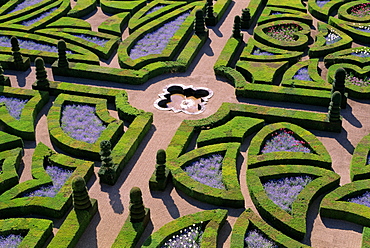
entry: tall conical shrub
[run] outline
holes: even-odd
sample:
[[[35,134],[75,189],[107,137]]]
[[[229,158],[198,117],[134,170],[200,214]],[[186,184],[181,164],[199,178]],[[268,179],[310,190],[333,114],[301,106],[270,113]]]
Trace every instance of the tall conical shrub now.
[[[237,39],[238,39],[242,37],[241,32],[241,23],[240,25],[241,21],[240,16],[235,16],[234,19],[233,34],[232,36]]]
[[[246,8],[242,10],[241,23],[241,28],[246,29],[248,29],[250,27],[250,23],[251,19],[250,10],[249,8]]]
[[[35,61],[36,71],[36,82],[37,86],[42,87],[49,87],[49,81],[47,78],[47,73],[45,69],[45,65],[43,60],[41,57],[37,57]]]
[[[145,210],[142,198],[142,193],[139,187],[133,187],[130,191],[130,202],[129,206],[130,216],[130,221],[134,223],[137,222],[141,222],[144,220],[145,214]]]
[[[72,195],[74,208],[80,210],[85,210],[91,207],[92,206],[84,178],[80,176],[77,176],[72,179],[72,191],[73,189]]]
[[[20,54],[20,49],[18,39],[14,36],[12,36],[11,39],[11,45],[12,53],[14,61],[16,67],[20,67],[23,63],[23,59],[21,53]]]
[[[196,14],[195,23],[195,27],[194,25],[195,32],[197,35],[201,35],[206,33],[205,23],[204,18],[203,11],[201,10],[197,10],[195,16]]]
[[[66,44],[64,40],[59,40],[58,43],[57,48],[58,46],[58,67],[65,68],[67,68],[69,65],[68,60],[66,54]]]
[[[332,95],[328,113],[329,121],[332,122],[340,121],[340,117],[341,101],[341,94],[339,91],[335,91]]]

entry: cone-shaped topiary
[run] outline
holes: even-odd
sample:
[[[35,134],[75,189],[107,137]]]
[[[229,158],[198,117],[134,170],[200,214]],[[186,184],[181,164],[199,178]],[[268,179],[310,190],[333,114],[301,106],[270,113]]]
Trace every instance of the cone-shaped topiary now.
[[[37,86],[42,87],[49,87],[49,81],[47,78],[47,71],[46,73],[44,62],[42,58],[41,57],[37,57],[35,61],[36,71],[36,82]]]
[[[92,206],[84,178],[80,176],[75,176],[72,180],[72,187],[73,193],[72,191],[73,202],[74,208],[80,210],[85,210],[91,207]]]
[[[195,21],[195,25],[194,30],[195,28],[195,33],[198,35],[202,35],[202,34],[206,33],[205,22],[203,12],[202,10],[197,10],[195,15],[196,15]]]
[[[246,8],[242,10],[241,23],[241,28],[246,29],[248,29],[250,27],[250,23],[251,19],[250,10],[249,8]]]
[[[346,70],[345,72],[344,68],[338,68],[335,73],[335,78],[333,84],[332,91],[332,95],[335,91],[339,91],[342,95],[345,93],[345,84]]]
[[[166,178],[166,165],[165,167],[166,159],[166,154],[165,150],[161,149],[157,151],[156,162],[157,162],[156,167],[156,178],[157,182],[160,182],[165,180]]]
[[[14,36],[12,36],[11,39],[12,54],[13,56],[14,62],[16,66],[17,67],[19,67],[22,63],[23,65],[23,59],[21,53],[19,52],[20,50],[18,39]]]
[[[100,153],[102,164],[102,166],[104,166],[108,168],[113,166],[113,164],[111,154],[111,142],[108,140],[102,140],[100,144],[100,150],[101,148],[99,155]]]
[[[207,0],[206,9],[206,14],[207,18],[214,18],[213,7],[213,0]]]
[[[332,94],[336,91],[339,91],[341,94],[341,108],[346,108],[347,100],[347,95],[345,92],[345,84],[346,72],[344,68],[338,68],[335,73],[335,77],[332,86],[331,94]]]
[[[1,65],[0,66],[0,85],[5,85],[6,83],[6,77],[3,75],[4,71]]]
[[[233,33],[233,37],[237,39],[242,37],[241,32],[241,21],[240,16],[235,16],[234,19]]]
[[[340,117],[341,101],[341,93],[338,91],[337,91],[333,93],[331,97],[331,101],[329,107],[328,115],[329,117],[329,121],[332,122],[340,121]]]
[[[130,202],[129,206],[130,216],[130,221],[134,223],[137,222],[141,222],[144,220],[145,214],[145,210],[142,199],[142,193],[139,187],[133,187],[130,191]]]
[[[57,45],[58,49],[58,67],[67,68],[69,64],[66,55],[66,44],[64,40],[59,40]]]
[[[213,6],[213,0],[207,0],[206,9],[206,17],[205,21],[206,25],[212,26],[216,25],[217,21],[214,13]]]

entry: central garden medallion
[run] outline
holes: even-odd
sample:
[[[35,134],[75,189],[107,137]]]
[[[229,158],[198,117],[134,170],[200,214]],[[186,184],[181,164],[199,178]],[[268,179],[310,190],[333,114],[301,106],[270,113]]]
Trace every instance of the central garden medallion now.
[[[191,85],[187,86],[180,84],[170,84],[163,89],[164,93],[159,94],[159,99],[156,100],[154,104],[155,107],[160,110],[172,110],[176,113],[181,111],[187,114],[197,114],[202,113],[205,109],[205,105],[208,101],[209,98],[213,96],[213,91],[207,88],[202,87],[196,88]]]

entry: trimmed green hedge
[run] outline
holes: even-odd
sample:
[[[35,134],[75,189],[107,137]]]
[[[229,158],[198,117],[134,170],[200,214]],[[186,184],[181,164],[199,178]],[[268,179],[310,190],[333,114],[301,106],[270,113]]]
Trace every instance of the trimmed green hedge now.
[[[351,181],[354,181],[366,179],[370,179],[370,167],[367,162],[370,150],[370,134],[365,136],[361,139],[361,140],[357,145],[353,153],[350,166],[350,175]]]
[[[90,86],[71,83],[54,81],[49,81],[49,86],[47,87],[42,86],[38,86],[37,81],[32,85],[32,89],[44,91],[49,91],[50,95],[56,96],[60,94],[64,94],[84,96],[98,98],[106,99],[110,103],[115,103],[117,95],[120,94],[126,95],[127,93],[125,91],[116,89]]]
[[[341,5],[338,10],[338,18],[343,20],[352,22],[365,23],[370,22],[370,16],[359,16],[351,15],[350,12],[351,8],[355,7],[358,5],[364,4],[365,2],[361,0],[357,1],[352,1],[348,3]]]
[[[180,53],[180,49],[191,36],[194,28],[195,12],[203,7],[203,3],[198,2],[194,2],[181,7],[174,11],[158,18],[136,30],[136,31],[121,43],[117,52],[119,63],[121,68],[133,69],[137,70],[148,64],[165,60],[173,60],[176,55]],[[133,60],[129,55],[131,50],[135,44],[147,34],[156,30],[165,24],[188,11],[191,11],[190,15],[185,20],[168,43],[166,47],[161,54],[152,54]]]
[[[258,119],[248,117],[236,116],[224,125],[207,130],[202,130],[199,135],[197,141],[197,146],[198,148],[209,145],[218,144],[216,143],[237,142],[242,143],[245,138],[260,129],[264,126],[264,120]]]
[[[51,220],[31,218],[8,218],[0,221],[0,236],[6,236],[11,234],[20,235],[25,235],[22,241],[18,247],[21,248],[26,248],[30,247],[35,248],[40,248],[44,247],[48,239],[53,236],[53,223]]]
[[[23,140],[19,137],[0,131],[0,151],[11,150],[9,149],[19,148],[17,147],[23,148],[24,146]]]
[[[329,67],[327,73],[327,81],[332,84],[333,83],[336,70],[340,68],[344,68],[346,70],[347,74],[351,73],[355,76],[360,78],[363,77],[369,77],[370,75],[370,66],[358,67],[360,66],[344,63],[338,63],[340,64],[335,64]],[[346,87],[346,91],[348,94],[350,98],[361,99],[370,99],[370,87],[366,86],[358,86],[350,83],[346,83],[345,85]]]
[[[22,159],[23,149],[21,148],[16,148],[9,150],[0,152],[0,166],[1,170],[0,177],[0,194],[8,190],[19,183],[19,177],[17,172],[20,166],[21,161]]]
[[[306,8],[300,0],[270,0],[267,2],[267,6],[270,7],[281,7],[287,9],[291,9],[300,11],[305,13],[306,12]]]
[[[205,133],[200,135],[199,138],[202,142],[207,133],[215,133],[216,137],[233,136],[232,132],[227,132],[228,125],[232,129],[230,124],[226,123],[236,116],[245,116],[255,118],[263,119],[267,122],[289,121],[303,126],[307,128],[330,131],[337,130],[341,126],[331,126],[339,124],[328,123],[326,114],[322,114],[304,111],[290,110],[252,105],[224,103],[215,114],[200,120],[184,120],[175,134],[166,150],[167,158],[167,166],[171,172],[175,186],[180,188],[184,192],[197,199],[215,204],[239,206],[222,197],[222,190],[214,189],[193,180],[183,171],[181,167],[185,166],[192,161],[204,155],[211,154],[224,149],[234,143],[227,143],[216,145],[205,146],[186,153],[189,145],[194,136],[198,134],[201,129]],[[291,163],[301,162],[303,157],[306,164],[313,164],[324,167],[330,168],[331,164],[331,160],[324,146],[310,133],[292,124],[285,123],[281,124],[274,124],[267,127],[263,130],[270,128],[288,127],[296,131],[298,135],[310,143],[311,148],[316,152],[315,154],[301,155],[288,155],[291,157],[285,157],[280,161],[288,161]],[[256,130],[257,126],[261,125],[261,121],[256,121],[247,132]],[[263,154],[267,159],[264,163],[275,161],[275,157]],[[224,131],[225,135],[217,134],[219,130]]]
[[[231,116],[239,115],[263,119],[267,122],[277,122],[286,121],[294,124],[299,125],[304,128],[307,128],[319,130],[336,132],[340,132],[341,128],[341,122],[328,122],[327,114],[323,113],[318,113],[296,110],[283,109],[274,107],[267,107],[252,105],[236,104],[232,104],[224,103],[225,105],[229,105],[231,112]]]
[[[277,247],[288,248],[307,248],[309,247],[285,235],[272,227],[262,219],[250,209],[246,209],[239,217],[233,227],[230,248],[240,248],[245,246],[245,242],[244,240],[248,231],[256,229],[265,235],[270,240],[271,240],[279,246]]]
[[[361,43],[362,42],[368,40],[370,37],[370,33],[365,31],[366,30],[362,31],[355,28],[359,28],[364,27],[364,26],[369,28],[368,24],[360,23],[356,23],[344,21],[336,18],[330,17],[329,18],[329,24],[341,30],[350,36],[356,41]]]
[[[271,83],[275,75],[287,69],[288,65],[288,61],[276,62],[269,62],[265,63],[249,61],[238,61],[237,66],[242,73],[227,66],[232,66],[233,57],[241,47],[242,42],[231,38],[221,53],[219,58],[214,67],[215,74],[227,78],[232,85],[234,85],[236,95],[240,97],[263,99],[266,99],[274,101],[286,101],[298,103],[325,106],[329,106],[331,95],[329,91],[279,86],[273,85],[268,85],[265,83]],[[259,56],[260,58],[256,55],[247,55],[248,59],[258,59],[264,62],[267,56]],[[270,57],[280,56],[278,54]],[[259,84],[250,82],[260,82]],[[338,133],[341,129],[336,129]]]
[[[149,112],[144,113],[139,115],[133,120],[128,129],[123,135],[117,143],[112,150],[111,157],[112,155],[114,165],[112,169],[113,169],[113,179],[108,172],[105,167],[101,167],[98,173],[99,178],[101,183],[105,183],[111,185],[115,184],[120,174],[126,165],[132,157],[136,151],[138,147],[150,129],[153,121],[153,114]]]
[[[329,170],[323,169],[318,167],[298,165],[285,165],[266,166],[247,170],[247,182],[250,195],[254,204],[261,216],[273,226],[288,236],[298,240],[302,240],[306,232],[306,218],[309,207],[316,198],[322,194],[338,186],[339,184],[340,176]],[[301,176],[304,175],[309,175],[315,178],[313,181],[306,185],[304,189],[301,191],[292,205],[292,214],[290,214],[279,207],[267,196],[261,181],[272,179],[278,179],[284,177]]]
[[[65,28],[48,28],[44,29],[35,31],[36,34],[40,34],[44,36],[53,38],[58,40],[62,39],[69,44],[73,44],[77,46],[82,47],[92,52],[97,55],[101,58],[106,59],[110,58],[117,48],[120,41],[120,37],[115,36],[108,34],[101,33],[83,29]],[[105,40],[107,41],[104,46],[97,44],[75,36],[76,35],[84,35],[88,37],[95,37],[99,39]]]
[[[93,163],[69,157],[62,154],[58,154],[54,152],[42,143],[38,143],[32,158],[32,175],[33,179],[21,183],[4,192],[0,197],[0,218],[18,217],[26,215],[35,214],[53,218],[60,218],[64,216],[72,205],[72,178],[77,175],[84,177],[85,181],[88,181],[93,174]],[[52,181],[50,177],[46,172],[44,167],[47,160],[50,164],[59,167],[74,170],[73,174],[71,176],[56,195],[53,197],[23,197],[23,195],[31,192],[43,186],[51,185]]]
[[[322,7],[321,8],[316,4],[316,0],[308,0],[307,4],[308,8],[308,11],[316,18],[322,21],[328,21],[329,15],[334,11],[340,6],[344,3],[351,1],[352,0],[332,0],[327,3]]]
[[[185,154],[174,160],[168,160],[166,165],[170,169],[174,185],[179,189],[188,195],[198,200],[219,206],[223,206],[239,208],[244,206],[244,198],[241,192],[236,169],[236,161],[239,153],[240,143],[225,143],[221,144],[211,145],[193,150]],[[222,163],[222,181],[226,189],[217,189],[201,183],[191,178],[184,170],[185,167],[203,157],[211,155],[216,153],[221,154],[225,154]]]
[[[61,17],[61,18],[54,22],[46,26],[48,28],[69,28],[82,29],[91,30],[91,24],[88,22],[87,21],[76,18],[70,17]]]
[[[272,85],[274,80],[281,74],[286,71],[289,66],[289,61],[268,62],[260,63],[262,62],[246,61],[241,61],[241,60],[236,63],[236,70],[240,72],[245,78],[247,80],[260,88],[260,84],[267,84]]]
[[[77,2],[75,6],[67,13],[67,16],[72,17],[80,18],[85,16],[89,14],[97,9],[97,0],[77,0]]]
[[[56,143],[60,148],[76,156],[84,156],[88,159],[100,160],[100,140],[111,140],[113,146],[112,155],[114,164],[113,171],[113,176],[107,172],[106,168],[101,167],[98,173],[101,183],[113,184],[115,183],[124,167],[128,163],[149,130],[153,121],[153,114],[136,108],[130,105],[126,91],[122,90],[104,88],[60,82],[49,81],[49,87],[45,88],[40,87],[35,84],[32,86],[37,89],[49,90],[52,95],[59,95],[55,102],[53,107],[49,110],[49,130],[52,141]],[[71,102],[89,103],[98,107],[98,116],[106,123],[111,123],[111,128],[107,128],[102,134],[98,141],[93,144],[75,140],[64,133],[60,126],[60,122],[61,108],[64,101]],[[106,102],[115,104],[120,120],[116,120],[108,115],[106,107]],[[123,121],[130,125],[127,131],[123,133]]]
[[[251,37],[248,41],[247,45],[243,50],[243,51],[240,56],[240,60],[255,61],[266,62],[289,61],[291,65],[292,64],[298,62],[303,55],[303,52],[291,51],[286,50],[267,46],[257,41],[252,38]],[[267,52],[273,53],[275,55],[256,55],[252,54],[254,53],[256,49],[258,49]]]
[[[33,5],[27,8],[23,9],[23,11],[16,12],[16,14],[10,13],[0,18],[1,25],[1,29],[6,30],[21,30],[25,32],[31,33],[38,29],[46,27],[49,24],[66,15],[71,8],[69,0],[60,0],[58,1],[48,1],[38,5]],[[49,11],[54,8],[58,8],[57,9],[45,17],[32,24],[28,25],[22,25],[22,22],[32,20],[38,17],[44,13]],[[13,4],[17,2],[12,1]],[[11,16],[14,18],[9,18]]]
[[[296,125],[285,122],[281,122],[268,125],[263,128],[255,135],[250,144],[248,151],[248,168],[254,168],[267,165],[290,164],[296,164],[311,165],[316,167],[320,167],[331,170],[331,158],[324,145],[310,132]],[[261,152],[267,140],[271,138],[273,134],[284,129],[294,132],[292,133],[293,137],[300,141],[306,142],[305,147],[308,147],[311,151],[311,153],[295,152],[274,152],[262,154]]]
[[[140,9],[143,8],[146,4],[146,0],[126,1],[120,1],[104,0],[100,0],[100,6],[103,12],[107,14],[117,14],[123,12],[128,12],[132,15]]]
[[[168,73],[185,72],[201,48],[208,38],[208,35],[199,36],[194,34],[182,50],[176,61],[164,61],[152,63],[143,67],[139,70],[123,69],[104,67],[96,65],[91,65],[80,63],[69,63],[69,68],[59,68],[56,61],[52,66],[53,75],[69,76],[74,77],[91,79],[117,82],[120,83],[137,85],[142,84],[154,77]]]
[[[362,239],[362,243],[361,248],[365,248],[370,247],[370,228],[368,227],[363,227]]]
[[[98,32],[105,33],[121,37],[125,24],[127,24],[130,18],[130,13],[126,12],[122,12],[115,15],[111,16],[101,23],[98,28]]]
[[[180,231],[195,224],[201,224],[203,221],[204,231],[201,241],[200,247],[203,248],[217,247],[218,233],[226,219],[227,215],[227,210],[216,209],[214,210],[207,210],[199,212],[194,214],[190,214],[179,218],[167,224],[162,227],[148,238],[144,243],[142,247],[158,248],[166,242],[166,240],[175,235],[180,233]]]
[[[100,160],[100,142],[104,140],[109,140],[113,146],[116,144],[124,132],[123,129],[124,121],[117,120],[109,115],[107,107],[107,100],[81,96],[75,96],[63,94],[59,94],[55,100],[53,105],[48,112],[48,127],[51,140],[55,144],[62,150],[75,156],[85,158],[91,160]],[[87,104],[91,106],[95,106],[95,112],[98,118],[106,125],[106,129],[101,134],[97,141],[92,144],[77,140],[71,137],[62,130],[61,125],[62,112],[64,104]]]
[[[257,26],[254,30],[254,38],[258,41],[272,47],[294,51],[303,51],[307,47],[308,43],[308,37],[310,33],[310,26],[304,23],[298,21],[288,20],[279,20],[277,21],[271,22]],[[294,33],[295,37],[295,41],[288,41],[278,40],[266,34],[269,28],[278,27],[281,25],[295,25],[302,29]]]
[[[246,45],[242,39],[237,39],[233,37],[230,37],[227,42],[220,54],[214,66],[214,71],[222,70],[222,68],[227,67],[235,67],[235,63],[233,63],[235,60],[240,49]]]
[[[91,52],[86,49],[76,45],[71,44],[67,44],[67,49],[73,52],[73,54],[67,54],[67,57],[70,62],[80,62],[92,64],[99,65],[99,60],[98,56]],[[49,38],[39,34],[27,33],[26,32],[12,31],[0,30],[0,36],[5,36],[9,37],[14,36],[20,39],[25,40],[29,40],[37,43],[44,44],[51,46],[57,46],[58,39]],[[31,50],[22,48],[20,50],[21,54],[28,57],[33,61],[38,57],[42,57],[46,63],[50,64],[58,59],[58,53],[35,50]],[[11,47],[1,47],[0,53],[8,54],[12,54]]]
[[[150,220],[150,210],[149,208],[145,208],[145,212],[146,212],[144,219],[142,222],[136,222],[134,223],[130,221],[130,216],[127,218],[123,226],[113,244],[111,247],[114,248],[134,248],[137,244],[137,243],[144,231]]]
[[[248,6],[248,7],[250,11],[251,19],[248,26],[249,26],[255,21],[256,21],[259,16],[259,12],[263,10],[268,1],[269,0],[250,0]]]
[[[139,28],[148,23],[158,19],[160,17],[165,16],[163,15],[172,16],[167,14],[175,10],[180,7],[184,6],[187,2],[167,1],[163,1],[163,3],[160,1],[152,1],[135,13],[129,21],[128,25],[128,29],[130,34],[137,30]],[[165,5],[167,5],[162,8],[150,14],[146,15],[146,13],[154,7],[161,4]]]
[[[26,140],[35,140],[35,121],[38,114],[44,106],[49,100],[49,95],[47,92],[30,90],[21,88],[14,88],[6,86],[0,86],[1,95],[8,97],[13,97],[21,99],[28,99],[28,101],[23,109],[21,113],[20,119],[18,120],[11,116],[5,106],[5,105],[0,106],[0,123],[5,126],[5,131],[14,135],[16,135]]]
[[[355,203],[347,202],[345,199],[358,196],[364,193],[370,189],[370,180],[360,180],[350,183],[346,184],[336,189],[325,196],[322,201],[320,207],[320,215],[323,217],[345,220],[351,222],[364,226],[370,227],[370,211],[369,207]]]
[[[318,90],[326,90],[331,91],[332,85],[328,83],[323,79],[319,73],[319,66],[318,68],[319,59],[311,59],[307,60],[301,61],[292,66],[285,72],[283,76],[281,86],[291,87],[302,88]],[[298,80],[293,78],[299,70],[307,66],[309,76],[313,81]]]
[[[90,223],[96,212],[98,212],[98,203],[96,199],[90,199],[92,205],[89,209],[85,210],[81,210],[73,209],[71,211],[68,215],[59,229],[55,236],[47,246],[49,248],[71,248],[75,247],[79,240]]]
[[[268,3],[268,7],[265,7],[260,16],[258,20],[258,25],[264,24],[270,22],[281,20],[285,20],[287,19],[301,22],[311,26],[312,24],[312,18],[309,14],[305,13],[306,9],[302,12],[302,8],[301,10],[288,9],[287,6],[292,7],[292,3],[297,3],[297,1],[293,1],[285,2],[280,0],[275,2],[276,3],[283,5],[278,7],[269,6],[272,2],[271,0]],[[272,12],[279,12],[283,14],[272,14]],[[299,4],[302,6],[301,2]]]
[[[308,53],[310,58],[323,57],[331,53],[339,51],[344,49],[351,48],[353,39],[345,33],[340,31],[337,29],[327,24],[323,23],[318,23],[319,34],[316,37],[315,43],[309,49]],[[340,36],[342,39],[338,41],[328,45],[325,37],[331,33],[333,33]]]
[[[22,57],[22,63],[16,64],[14,63],[14,59],[13,55],[4,54],[0,54],[0,64],[1,64],[3,69],[8,69],[20,71],[26,71],[30,69],[30,58],[28,57]],[[5,86],[11,86],[11,83],[9,77],[5,76]]]
[[[369,57],[361,57],[354,55],[351,54],[354,53],[359,53],[363,52],[364,53],[366,52],[370,54],[370,48],[369,48],[365,46],[360,46],[362,47],[356,47],[347,49],[330,54],[326,56],[325,55],[324,62],[326,67],[329,67],[330,65],[342,63],[347,63],[362,66],[370,65],[370,61]]]

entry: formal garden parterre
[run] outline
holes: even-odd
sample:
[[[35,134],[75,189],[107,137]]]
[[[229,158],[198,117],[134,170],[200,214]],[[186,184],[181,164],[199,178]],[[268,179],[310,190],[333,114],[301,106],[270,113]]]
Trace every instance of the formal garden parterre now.
[[[106,223],[104,207],[111,206],[120,222],[111,222],[115,230],[105,240],[95,231],[91,246],[100,247],[273,247],[329,247],[312,239],[311,214],[314,207],[320,218],[333,218],[355,223],[362,227],[360,247],[370,247],[370,169],[369,126],[364,126],[353,114],[348,117],[354,103],[368,104],[370,97],[370,40],[370,6],[368,1],[333,0],[329,1],[303,1],[251,0],[242,4],[228,0],[186,1],[157,0],[153,1],[63,0],[5,0],[0,2],[0,246],[27,247],[86,247],[89,233],[96,228],[100,220]],[[205,101],[196,91],[205,87],[196,82],[196,87],[178,82],[186,99],[189,88],[194,88],[192,98],[207,102],[191,115],[187,113],[160,112],[171,108],[171,85],[166,86],[169,94],[162,94],[160,109],[154,107],[154,102],[143,110],[130,103],[132,91],[145,91],[162,80],[188,73],[201,64],[199,57],[210,44],[212,35],[226,23],[231,23],[227,36],[217,35],[225,41],[220,52],[210,60],[214,70],[203,74],[222,78],[234,88],[235,102],[224,101],[218,109],[212,106],[213,97],[225,97],[219,89],[210,87],[210,95]],[[339,138],[348,133],[348,122],[361,130],[362,139],[347,149],[352,159],[346,166],[348,181],[343,182],[332,147],[325,147],[326,136]],[[176,122],[158,119],[164,116],[181,116],[173,136],[164,144],[156,135],[157,130]],[[25,86],[19,85],[20,75],[29,75],[35,81]],[[156,197],[161,199],[168,209],[157,209],[151,206]],[[180,203],[168,203],[169,193],[174,188]],[[100,81],[101,85],[81,84],[80,79]],[[180,213],[181,201],[193,210]],[[109,203],[100,201],[102,193],[109,193]],[[140,170],[140,176],[135,178],[129,173]],[[46,134],[40,134],[40,125],[45,125]],[[162,213],[163,217],[161,226],[156,222]],[[26,161],[32,152],[32,164]],[[154,151],[146,153],[146,145]],[[250,99],[256,99],[257,104],[249,103]],[[138,161],[145,157],[145,165]],[[130,188],[124,188],[131,179]],[[239,13],[229,17],[228,13]]]

